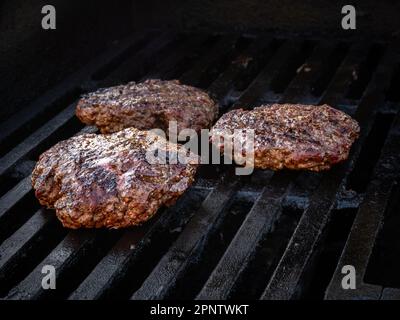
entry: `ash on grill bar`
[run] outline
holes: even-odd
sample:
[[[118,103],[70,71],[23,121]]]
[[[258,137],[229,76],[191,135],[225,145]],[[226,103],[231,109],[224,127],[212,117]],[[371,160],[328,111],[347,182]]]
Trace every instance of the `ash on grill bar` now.
[[[400,89],[399,4],[392,1],[345,3],[355,10],[353,15],[340,4],[329,1],[234,0],[230,1],[122,1],[118,3],[88,0],[77,2],[53,1],[54,14],[43,9],[47,1],[37,1],[33,4],[18,0],[1,4],[0,21],[0,215],[0,300],[90,300],[94,299],[141,300],[170,300],[172,306],[153,304],[156,310],[173,311],[173,301],[180,300],[400,300],[400,118]],[[195,123],[208,129],[220,119],[224,126],[235,126],[237,119],[227,112],[279,104],[297,105],[296,113],[300,120],[308,106],[331,105],[324,116],[335,115],[321,130],[314,114],[311,130],[301,119],[302,127],[286,134],[285,127],[268,127],[263,142],[272,140],[271,134],[283,134],[282,146],[293,145],[297,155],[308,156],[315,146],[324,162],[311,164],[320,171],[301,170],[305,165],[280,165],[277,171],[262,168],[275,168],[276,163],[258,167],[249,175],[235,175],[235,164],[199,164],[183,182],[169,176],[172,185],[166,186],[158,175],[168,173],[169,167],[134,166],[143,153],[132,156],[133,140],[115,139],[116,149],[106,150],[89,143],[126,135],[118,132],[102,136],[97,127],[84,125],[75,114],[78,101],[92,92],[133,82],[159,84],[148,79],[175,80],[191,89],[174,89],[164,96],[158,96],[146,86],[142,87],[144,97],[128,97],[135,101],[134,124],[140,123],[141,115],[155,126],[174,115],[170,109],[179,104],[179,116],[189,127]],[[131,126],[125,114],[107,114],[111,107],[103,104],[94,123],[88,108],[85,122],[107,126],[115,120],[112,132]],[[127,208],[136,210],[139,226],[122,216]],[[99,227],[74,230],[63,227],[57,216],[61,211],[66,225]],[[110,229],[101,226],[114,227],[104,212],[130,228]],[[283,123],[295,123],[294,114],[283,108]],[[159,182],[157,195],[147,189],[153,180]],[[66,198],[54,204],[45,201],[59,194]],[[317,139],[305,133],[313,130],[325,133]],[[75,136],[89,133],[90,140],[77,138],[58,144]],[[261,116],[262,112],[244,112],[250,117],[246,123],[253,123],[250,115]],[[124,129],[135,133],[136,140],[145,135],[135,129]],[[216,308],[201,301],[205,313]],[[141,174],[142,184],[127,182]],[[135,203],[123,197],[124,191],[137,199]],[[270,110],[281,110],[275,107],[266,112],[271,119],[278,117]],[[146,107],[156,100],[164,105],[151,105],[151,115]],[[43,28],[43,20],[50,21],[53,28]],[[106,91],[117,95],[112,102],[118,104],[118,90]],[[328,157],[324,145],[329,145],[332,153]],[[188,308],[177,310],[183,315],[189,314]],[[79,212],[86,212],[85,221],[80,220]],[[167,193],[176,203],[161,197]],[[196,120],[187,116],[189,107]],[[239,303],[231,309],[242,310]],[[46,157],[38,157],[51,148]]]

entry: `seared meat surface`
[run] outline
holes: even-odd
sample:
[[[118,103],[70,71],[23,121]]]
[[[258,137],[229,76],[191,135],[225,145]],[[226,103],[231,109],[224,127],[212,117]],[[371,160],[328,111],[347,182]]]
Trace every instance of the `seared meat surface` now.
[[[146,131],[140,131],[134,128],[129,128],[116,133],[107,135],[97,134],[83,134],[58,143],[40,156],[39,160],[32,174],[32,183],[35,193],[41,204],[50,208],[55,208],[57,216],[66,228],[75,228],[85,227],[89,228],[96,227],[121,228],[140,224],[152,217],[160,206],[173,204],[177,199],[192,183],[197,167],[198,157],[190,153],[180,145],[169,143],[165,139]],[[189,159],[188,164],[152,163],[146,156],[148,149],[156,147],[162,153],[169,155],[174,153],[187,155]]]
[[[218,106],[207,93],[197,88],[181,84],[177,81],[165,81],[153,79],[140,83],[130,82],[130,83],[109,88],[100,89],[95,92],[84,95],[78,103],[76,110],[77,117],[84,123],[90,125],[96,125],[102,133],[109,133],[118,131],[128,127],[133,127],[144,130],[159,128],[165,131],[168,127],[169,121],[176,121],[178,126],[178,132],[183,129],[190,128],[198,132],[203,128],[209,128],[218,114]]]
[[[227,133],[233,134],[233,129],[254,129],[254,168],[279,170],[284,168],[295,169],[304,169],[316,171],[329,169],[332,165],[347,159],[351,146],[359,134],[359,124],[348,115],[327,105],[317,106],[293,104],[272,104],[259,107],[249,111],[241,109],[234,110],[222,116],[213,127],[211,135],[218,148],[223,149],[221,142],[217,142],[216,137]]]

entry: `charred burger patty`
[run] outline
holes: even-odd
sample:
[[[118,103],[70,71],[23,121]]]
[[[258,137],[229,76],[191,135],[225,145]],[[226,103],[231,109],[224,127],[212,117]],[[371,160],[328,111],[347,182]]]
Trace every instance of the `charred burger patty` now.
[[[218,114],[218,107],[208,94],[200,89],[181,84],[177,81],[166,81],[153,79],[140,83],[130,82],[130,83],[109,88],[100,89],[95,92],[84,95],[78,103],[76,110],[77,117],[85,124],[97,126],[102,133],[109,133],[118,131],[128,127],[133,127],[144,130],[160,128],[166,131],[169,125],[169,121],[177,121],[178,131],[187,128],[195,129],[198,133],[202,128],[209,128]]]
[[[212,137],[233,133],[233,129],[254,129],[254,168],[279,170],[284,168],[295,169],[304,169],[318,171],[328,169],[334,164],[345,160],[348,156],[351,146],[359,134],[359,124],[348,115],[327,105],[316,106],[295,104],[273,104],[263,106],[250,110],[237,109],[223,115],[214,126],[211,133]],[[223,145],[217,143],[217,147],[223,150]]]
[[[32,183],[35,193],[41,204],[51,208],[55,208],[57,216],[65,227],[74,228],[85,227],[89,228],[96,227],[121,228],[140,224],[152,217],[160,206],[173,204],[176,200],[189,186],[193,181],[197,166],[196,162],[197,156],[189,154],[189,159],[194,160],[186,164],[169,164],[149,163],[146,157],[146,152],[156,144],[157,148],[165,153],[172,152],[188,154],[182,146],[170,143],[164,139],[149,132],[130,128],[116,133],[107,135],[83,134],[58,143],[40,156],[39,160],[32,174]]]

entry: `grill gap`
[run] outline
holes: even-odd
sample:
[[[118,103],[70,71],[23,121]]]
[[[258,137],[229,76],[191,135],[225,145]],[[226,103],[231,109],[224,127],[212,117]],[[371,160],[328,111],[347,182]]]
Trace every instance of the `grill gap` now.
[[[15,186],[17,185],[20,179],[19,178],[8,174],[9,175],[1,176],[0,179],[0,197],[4,195]]]
[[[316,97],[320,97],[326,89],[336,73],[338,68],[346,56],[349,50],[349,44],[345,43],[339,43],[333,51],[330,56],[326,58],[322,65],[322,69],[311,86],[311,94]]]
[[[168,76],[160,75],[160,78],[167,80],[178,79],[185,71],[190,69],[195,63],[203,53],[205,53],[208,48],[212,47],[222,38],[221,35],[213,35],[208,37],[202,45],[193,49],[194,48],[187,48],[187,54],[177,63],[172,66],[171,65],[172,69],[167,72]]]
[[[204,243],[200,255],[195,258],[185,271],[185,275],[177,281],[172,291],[167,295],[166,299],[194,299],[202,287],[230,243],[238,229],[253,205],[253,202],[241,197],[236,196],[229,207],[227,209],[227,214],[224,220],[219,226],[216,231],[215,229],[212,235],[206,243]],[[190,286],[186,285],[190,282]]]
[[[400,100],[400,64],[398,64],[393,73],[389,88],[386,92],[386,101],[395,102],[399,102]]]
[[[111,61],[107,64],[103,66],[98,70],[94,72],[91,78],[92,80],[97,81],[103,80],[105,78],[115,69],[121,65],[124,61],[141,49],[149,42],[149,37],[145,37],[137,41],[130,46],[120,55],[116,57]]]
[[[305,287],[300,296],[303,299],[309,299],[322,300],[324,297],[325,291],[333,275],[341,254],[345,245],[354,220],[357,213],[357,208],[346,208],[332,211],[332,216],[325,234],[322,248],[315,252],[313,257],[310,260],[313,261],[312,265],[308,271],[308,277],[302,281],[305,285]]]
[[[25,221],[31,217],[33,213],[37,211],[40,207],[40,205],[36,198],[35,198],[33,190],[28,193],[17,203],[8,211],[7,211],[5,215],[1,217],[0,230],[0,243],[14,233]]]
[[[238,99],[241,94],[248,88],[260,71],[268,62],[279,48],[285,41],[282,39],[273,39],[269,45],[264,49],[257,52],[253,59],[249,62],[247,67],[243,69],[241,73],[233,79],[233,83],[232,87],[228,93],[220,100],[220,112],[221,114],[233,106],[233,105]],[[236,57],[239,58],[240,56]]]
[[[358,159],[353,170],[350,174],[346,186],[348,190],[353,190],[359,193],[365,192],[374,169],[375,165],[379,158],[383,146],[394,118],[394,115],[391,114],[377,113],[373,126],[362,148]]]
[[[372,76],[378,64],[384,53],[384,47],[380,44],[374,44],[370,49],[366,58],[353,72],[353,80],[346,95],[347,99],[360,99]]]
[[[281,216],[275,223],[272,231],[264,236],[257,248],[246,269],[240,276],[229,298],[232,299],[259,299],[265,287],[272,275],[294,231],[303,211],[301,209],[290,207],[283,207]]]
[[[249,38],[243,37],[239,37],[232,51],[227,48],[227,53],[218,58],[214,63],[207,68],[201,77],[197,84],[201,88],[207,88],[229,65],[237,54],[242,52],[253,40]]]
[[[234,79],[234,83],[233,90],[239,92],[244,91],[250,84],[254,79],[258,72],[263,68],[273,55],[276,51],[282,44],[285,41],[282,39],[273,39],[269,45],[264,49],[257,53],[257,55],[249,61],[248,66],[244,69],[242,73]]]
[[[153,55],[146,60],[140,68],[132,73],[128,76],[128,81],[136,81],[136,82],[140,81],[142,77],[149,73],[154,67],[156,65],[162,60],[166,59],[174,54],[174,48],[184,43],[188,39],[182,38],[174,40],[166,45]],[[216,38],[211,38],[205,41],[210,41],[211,44]],[[119,86],[120,81],[114,84]],[[203,49],[203,46],[199,47]],[[127,81],[122,81],[125,82]]]
[[[400,250],[399,232],[400,226],[400,182],[398,179],[392,191],[388,207],[385,213],[382,227],[378,234],[366,271],[364,279],[366,283],[375,284],[385,287],[400,288],[400,258],[399,254]]]
[[[316,45],[316,42],[307,40],[301,46],[300,53],[293,56],[291,58],[287,63],[285,68],[279,72],[277,76],[271,81],[271,90],[276,94],[282,94],[285,90],[291,81],[295,76],[297,74],[297,70],[303,65],[312,52],[312,51]]]

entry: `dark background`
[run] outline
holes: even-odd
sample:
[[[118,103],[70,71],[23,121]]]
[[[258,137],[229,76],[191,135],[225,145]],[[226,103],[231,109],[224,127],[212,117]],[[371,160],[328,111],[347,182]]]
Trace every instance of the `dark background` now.
[[[317,1],[261,0],[200,0],[132,1],[74,0],[68,1],[54,0],[50,1],[34,0],[0,1],[0,96],[1,100],[0,120],[3,120],[25,106],[52,86],[79,68],[92,58],[99,54],[113,42],[145,28],[168,28],[188,32],[194,31],[215,32],[243,32],[247,33],[274,32],[282,34],[298,34],[302,36],[325,37],[371,37],[384,40],[398,37],[400,28],[400,2],[395,0],[377,1],[370,0],[360,1],[335,1],[321,0]],[[353,4],[357,11],[357,31],[343,31],[341,27],[341,9],[344,4]],[[43,30],[41,26],[41,8],[46,4],[55,5],[57,12],[57,30]]]

